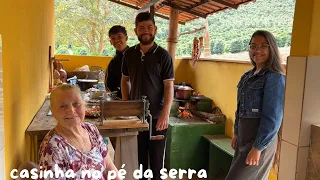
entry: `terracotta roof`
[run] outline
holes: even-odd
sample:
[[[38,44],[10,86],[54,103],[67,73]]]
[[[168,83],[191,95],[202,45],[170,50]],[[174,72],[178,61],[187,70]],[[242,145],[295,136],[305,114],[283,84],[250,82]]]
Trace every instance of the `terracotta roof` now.
[[[186,22],[196,19],[200,17],[205,18],[209,15],[228,9],[237,9],[239,5],[247,3],[256,0],[108,0],[128,7],[133,8],[137,10],[155,2],[156,2],[154,6],[155,11],[155,15],[169,20],[170,11],[170,7],[173,7],[179,10],[181,10],[179,16],[179,22],[183,24]]]

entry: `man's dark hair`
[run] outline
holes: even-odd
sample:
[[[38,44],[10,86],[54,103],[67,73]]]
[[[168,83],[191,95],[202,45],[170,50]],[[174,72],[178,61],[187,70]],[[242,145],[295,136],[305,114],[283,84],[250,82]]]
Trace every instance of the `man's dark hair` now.
[[[147,12],[143,12],[139,13],[136,17],[135,22],[136,27],[139,22],[151,20],[155,26],[155,22],[154,17],[151,13]]]
[[[125,27],[118,25],[114,25],[116,26],[111,27],[109,31],[109,37],[112,35],[114,35],[118,33],[122,33],[127,36],[127,32],[125,28]]]

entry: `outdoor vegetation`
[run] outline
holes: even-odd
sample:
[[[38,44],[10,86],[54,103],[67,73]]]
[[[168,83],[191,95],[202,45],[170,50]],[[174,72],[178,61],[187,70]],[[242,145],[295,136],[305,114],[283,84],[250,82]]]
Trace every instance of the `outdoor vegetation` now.
[[[107,0],[55,0],[55,41],[56,46],[55,53],[60,54],[107,56],[113,56],[115,52],[108,38],[108,30],[114,25],[122,25],[126,27],[129,34],[128,45],[132,46],[139,43],[134,33],[134,19],[137,11],[111,2]],[[235,10],[228,10],[211,15],[207,18],[209,26],[211,54],[214,55],[226,53],[232,54],[247,51],[249,41],[252,34],[255,30],[262,29],[267,30],[273,33],[277,39],[279,47],[290,47],[294,10],[295,0],[258,0],[241,6]],[[196,33],[180,36],[178,41],[176,57],[191,56],[192,50],[193,38],[203,36],[203,30]],[[168,20],[156,17],[156,25],[158,29],[155,41],[161,46],[166,48],[167,44],[166,40],[168,33]],[[179,33],[187,32],[202,27],[207,20],[201,18],[179,26]]]

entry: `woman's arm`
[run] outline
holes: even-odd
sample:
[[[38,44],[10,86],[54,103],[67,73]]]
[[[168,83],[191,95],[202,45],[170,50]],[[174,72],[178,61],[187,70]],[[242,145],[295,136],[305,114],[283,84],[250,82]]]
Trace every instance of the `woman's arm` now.
[[[109,171],[113,171],[116,172],[117,176],[115,179],[116,180],[122,180],[119,177],[117,168],[116,168],[109,155],[109,153],[104,159],[106,166],[106,168],[104,172],[103,171],[103,175],[105,179],[109,179],[108,177],[108,173]]]
[[[260,151],[262,151],[270,144],[277,134],[280,128],[283,116],[284,99],[285,83],[285,76],[278,74],[270,74],[267,78],[265,83],[263,99],[262,108],[262,114],[259,127],[257,136],[253,145],[253,147]]]
[[[129,100],[129,96],[131,88],[130,81],[129,77],[127,76],[122,75],[121,84],[121,90],[122,96],[122,100]]]

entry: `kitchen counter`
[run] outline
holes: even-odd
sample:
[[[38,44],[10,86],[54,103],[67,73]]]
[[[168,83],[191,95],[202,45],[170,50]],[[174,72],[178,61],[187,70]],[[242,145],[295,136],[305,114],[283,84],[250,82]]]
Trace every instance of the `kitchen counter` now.
[[[149,123],[143,124],[139,119],[125,120],[118,120],[108,119],[103,122],[103,126],[99,124],[100,118],[85,118],[85,121],[92,123],[96,125],[100,133],[104,137],[117,137],[116,147],[115,152],[115,165],[120,169],[122,164],[125,164],[125,168],[128,174],[132,174],[134,170],[138,169],[137,135],[139,131],[145,131],[149,129]],[[39,146],[42,140],[47,133],[56,126],[57,122],[51,115],[47,115],[49,111],[50,104],[50,100],[46,99],[38,112],[27,128],[26,132],[31,138],[31,161],[38,163],[38,154]],[[131,179],[130,176],[126,178]]]

